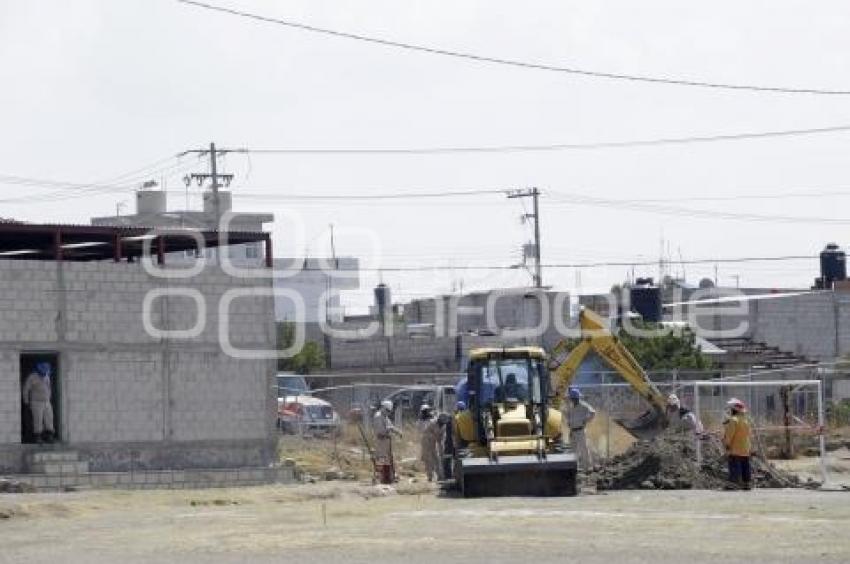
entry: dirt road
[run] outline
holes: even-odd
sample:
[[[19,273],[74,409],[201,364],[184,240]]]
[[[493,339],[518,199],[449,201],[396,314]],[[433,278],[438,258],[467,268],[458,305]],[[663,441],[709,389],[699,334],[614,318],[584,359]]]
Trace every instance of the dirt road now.
[[[676,492],[620,492],[575,498],[468,500],[440,497],[432,493],[380,496],[378,491],[365,485],[328,483],[308,486],[267,487],[233,490],[113,492],[0,496],[0,562],[124,563],[161,562],[322,562],[359,563],[461,561],[472,563],[511,561],[646,562],[658,563],[777,562],[850,562],[850,538],[845,531],[850,518],[849,494],[779,490],[732,493],[698,491]]]

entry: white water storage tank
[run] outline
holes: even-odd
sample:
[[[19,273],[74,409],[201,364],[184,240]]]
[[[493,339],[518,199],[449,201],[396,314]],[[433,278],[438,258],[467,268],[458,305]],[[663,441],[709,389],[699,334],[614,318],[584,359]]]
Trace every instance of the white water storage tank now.
[[[232,209],[232,195],[230,191],[218,190],[219,198],[219,211],[222,215]],[[215,212],[215,206],[213,194],[211,190],[206,190],[203,194],[203,208],[205,213],[212,214]]]
[[[136,192],[137,214],[158,214],[166,212],[166,192],[161,190],[140,190]]]

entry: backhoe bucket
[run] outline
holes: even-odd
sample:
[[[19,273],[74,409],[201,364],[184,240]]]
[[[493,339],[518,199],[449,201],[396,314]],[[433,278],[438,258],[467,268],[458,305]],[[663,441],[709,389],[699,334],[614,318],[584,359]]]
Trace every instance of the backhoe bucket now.
[[[573,453],[558,453],[540,457],[533,455],[514,455],[501,457],[497,460],[481,457],[460,458],[457,462],[457,482],[463,497],[506,496],[574,496],[577,492],[577,463]]]
[[[636,418],[628,420],[622,419],[618,419],[615,421],[624,428],[637,439],[642,440],[651,440],[660,434],[664,429],[666,422],[661,414],[656,410],[652,409],[645,412]]]

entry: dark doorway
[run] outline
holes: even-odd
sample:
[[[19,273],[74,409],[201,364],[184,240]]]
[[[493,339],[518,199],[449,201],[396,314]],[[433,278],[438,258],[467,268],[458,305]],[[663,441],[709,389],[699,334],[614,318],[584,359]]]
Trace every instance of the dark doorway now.
[[[29,375],[36,371],[36,366],[40,363],[46,363],[50,365],[50,372],[51,404],[53,412],[53,424],[55,432],[54,440],[61,440],[61,393],[59,355],[54,352],[25,352],[20,354],[20,382],[22,391]],[[35,443],[37,438],[34,434],[32,413],[30,409],[23,401],[23,396],[21,402],[21,419],[22,443]]]

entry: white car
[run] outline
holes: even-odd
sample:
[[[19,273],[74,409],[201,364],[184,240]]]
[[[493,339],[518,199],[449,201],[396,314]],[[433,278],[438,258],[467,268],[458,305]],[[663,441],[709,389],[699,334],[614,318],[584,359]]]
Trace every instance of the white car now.
[[[304,395],[296,395],[283,397],[278,399],[278,425],[282,432],[295,434],[338,433],[341,429],[341,419],[329,402],[318,398]]]

